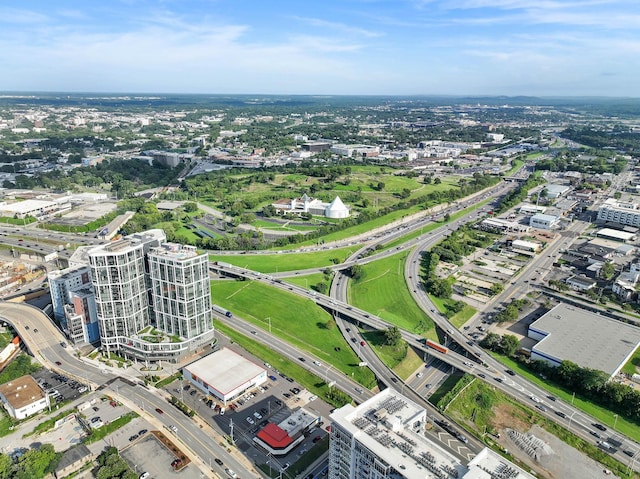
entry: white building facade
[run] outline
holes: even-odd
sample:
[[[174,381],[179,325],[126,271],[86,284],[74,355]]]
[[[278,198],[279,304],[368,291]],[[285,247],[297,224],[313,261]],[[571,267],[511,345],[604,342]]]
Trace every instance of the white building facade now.
[[[600,221],[612,222],[626,225],[640,227],[640,210],[637,204],[633,203],[627,203],[619,202],[612,198],[608,198],[599,209],[597,219]]]

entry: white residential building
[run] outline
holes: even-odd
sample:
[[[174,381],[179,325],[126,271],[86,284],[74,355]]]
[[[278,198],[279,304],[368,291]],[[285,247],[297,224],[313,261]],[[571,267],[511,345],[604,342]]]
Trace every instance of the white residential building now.
[[[211,320],[211,304],[206,254],[198,254],[194,248],[175,244],[165,244],[166,238],[162,230],[150,230],[89,250],[87,255],[91,266],[100,331],[101,347],[127,357],[154,360],[176,360],[183,356],[196,352],[212,341],[214,332]],[[163,335],[151,334],[154,326]]]
[[[451,478],[472,479],[490,477],[508,477],[514,479],[534,479],[532,475],[524,471],[499,455],[486,448],[465,464],[457,456],[450,453],[434,442],[425,432],[429,420],[425,409],[392,389],[388,388],[358,406],[347,405],[331,413],[328,479],[434,479]]]
[[[189,339],[194,338],[211,330],[211,299],[210,280],[208,270],[208,255],[204,252],[199,254],[194,246],[166,243],[156,248],[152,249],[148,255],[153,305],[157,328],[171,335]]]
[[[612,198],[608,198],[599,209],[597,219],[600,221],[612,222],[627,225],[639,227],[640,225],[640,212],[639,205],[635,203],[631,203],[619,202]]]

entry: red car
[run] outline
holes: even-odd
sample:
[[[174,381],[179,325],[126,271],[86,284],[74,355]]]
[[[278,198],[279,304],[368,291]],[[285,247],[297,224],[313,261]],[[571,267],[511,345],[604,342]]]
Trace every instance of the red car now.
[[[366,345],[365,341],[362,341],[360,342],[361,346],[365,346]]]
[[[162,414],[165,412],[159,408],[155,408],[155,410],[158,414]]]
[[[57,366],[61,366],[63,364],[59,361],[55,361],[55,363]]]

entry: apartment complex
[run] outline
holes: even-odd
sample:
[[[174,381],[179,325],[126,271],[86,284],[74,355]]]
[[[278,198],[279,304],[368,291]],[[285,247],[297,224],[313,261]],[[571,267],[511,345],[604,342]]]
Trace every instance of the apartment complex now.
[[[534,479],[531,475],[487,448],[483,450],[466,464],[431,440],[425,432],[428,421],[426,410],[389,387],[375,396],[356,407],[347,405],[331,413],[331,423],[328,479],[398,479],[402,478],[443,479],[476,479],[488,477],[518,479]]]
[[[189,339],[198,337],[210,329],[211,319],[211,308],[210,281],[208,271],[208,258],[206,254],[198,254],[196,247],[177,244],[164,244],[156,248],[152,249],[148,256],[150,273],[153,308],[155,315],[156,327],[170,335]]]
[[[638,204],[619,202],[612,198],[608,198],[599,209],[597,219],[600,221],[612,222],[624,225],[636,226],[636,227],[640,226],[640,211]]]
[[[63,330],[74,343],[97,343],[100,339],[97,314],[89,265],[78,265],[62,270],[48,272],[48,279],[54,316],[60,323]]]
[[[72,341],[100,342],[103,349],[129,358],[176,361],[201,349],[212,341],[214,333],[211,320],[211,303],[207,253],[199,254],[194,247],[167,243],[164,231],[156,229],[136,234],[89,249],[85,257],[88,265],[75,267],[50,275],[55,293],[54,310],[62,310],[62,315],[56,312],[56,317],[65,323],[65,330]],[[88,317],[95,318],[96,334],[91,334],[93,329],[86,327]]]

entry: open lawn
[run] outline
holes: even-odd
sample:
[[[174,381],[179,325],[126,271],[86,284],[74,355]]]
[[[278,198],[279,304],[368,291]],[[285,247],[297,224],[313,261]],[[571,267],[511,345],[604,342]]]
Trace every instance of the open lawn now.
[[[244,336],[239,333],[228,323],[218,321],[215,326],[220,332],[238,344],[244,349],[269,364],[274,368],[288,376],[296,379],[296,381],[314,394],[337,407],[344,405],[333,402],[328,396],[329,389],[323,378],[320,378],[304,368],[297,362],[284,357],[271,349],[256,341],[249,337]]]
[[[633,355],[625,364],[622,369],[622,373],[623,372],[630,375],[637,374],[640,367],[640,347]]]
[[[246,320],[265,330],[269,329],[269,317],[271,324],[271,332],[291,344],[316,356],[321,362],[332,365],[347,375],[353,374],[354,379],[368,388],[375,386],[375,378],[369,369],[358,367],[359,359],[340,333],[329,313],[319,307],[313,301],[255,281],[212,281],[211,290],[214,302]]]
[[[313,274],[304,275],[296,276],[292,276],[284,279],[283,281],[289,283],[302,287],[306,289],[313,289],[313,286],[319,283],[325,281],[325,275],[322,273],[315,273]]]
[[[403,329],[421,334],[425,337],[437,340],[433,323],[427,315],[420,309],[412,298],[404,279],[404,263],[408,254],[407,250],[397,254],[362,266],[363,275],[361,279],[349,282],[348,295],[349,303],[359,308],[370,312]]]
[[[246,268],[264,273],[268,273],[290,271],[327,266],[334,264],[334,258],[338,263],[342,262],[360,248],[355,245],[350,247],[344,248],[303,253],[261,254],[227,255],[210,255],[210,261],[220,261],[244,268]]]

